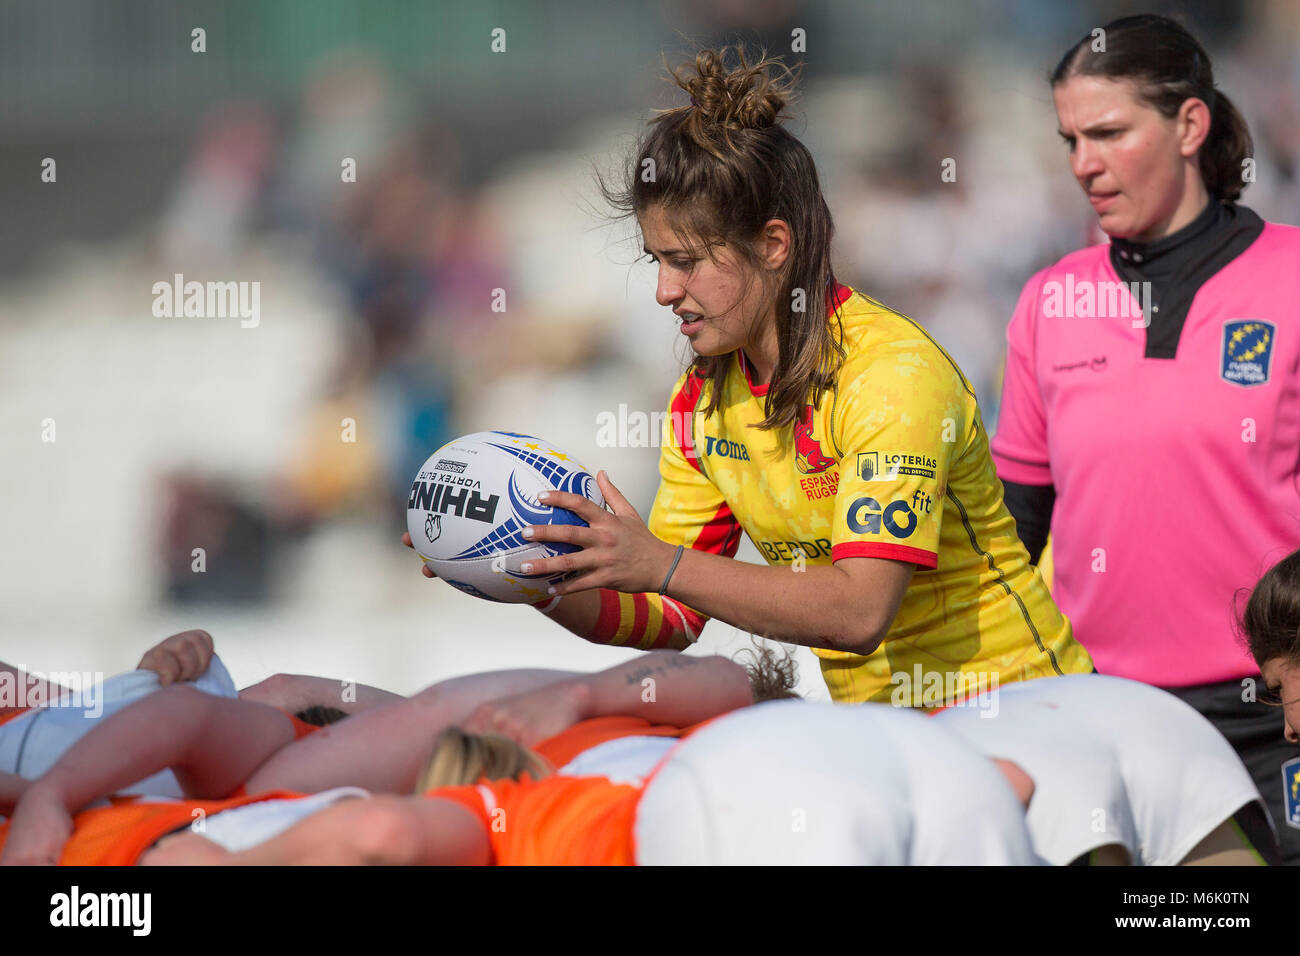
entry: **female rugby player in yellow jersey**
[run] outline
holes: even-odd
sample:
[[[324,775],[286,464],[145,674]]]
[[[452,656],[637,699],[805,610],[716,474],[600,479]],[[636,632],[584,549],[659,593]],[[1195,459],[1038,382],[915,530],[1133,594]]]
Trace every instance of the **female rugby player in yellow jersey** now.
[[[672,391],[661,451],[661,484],[647,525],[602,472],[597,478],[612,514],[574,495],[551,491],[545,503],[576,512],[589,526],[534,526],[534,540],[577,543],[583,550],[534,562],[523,573],[577,572],[540,609],[588,641],[630,646],[685,648],[710,616],[767,637],[813,647],[835,700],[940,705],[996,683],[1093,669],[1027,556],[1003,502],[973,390],[954,362],[916,322],[835,281],[829,256],[833,226],[810,152],[778,122],[787,101],[789,73],[775,60],[729,65],[729,51],[704,50],[692,70],[672,74],[692,102],[654,118],[629,162],[624,186],[603,188],[620,213],[636,216],[646,251],[658,265],[657,301],[674,312],[694,352],[693,363]],[[766,556],[767,568],[733,560],[743,529]]]

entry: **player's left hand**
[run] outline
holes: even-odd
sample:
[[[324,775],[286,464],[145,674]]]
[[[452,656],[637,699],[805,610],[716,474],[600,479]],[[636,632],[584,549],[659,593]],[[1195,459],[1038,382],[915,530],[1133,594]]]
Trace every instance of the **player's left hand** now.
[[[196,679],[205,672],[214,652],[213,638],[205,630],[195,629],[170,636],[145,653],[136,669],[154,670],[158,675],[160,682],[164,686],[176,681],[187,681]]]
[[[0,865],[58,865],[63,848],[73,831],[73,819],[57,799],[52,799],[36,784],[28,788],[19,801],[10,822],[8,837],[0,857]]]
[[[580,546],[580,551],[525,563],[520,570],[526,574],[552,574],[578,572],[574,577],[555,586],[554,593],[560,595],[596,588],[609,588],[626,593],[657,592],[674,558],[674,548],[654,535],[634,508],[612,483],[604,471],[597,473],[597,481],[605,500],[612,509],[612,514],[582,495],[552,490],[538,496],[544,505],[570,510],[587,523],[587,527],[572,525],[529,525],[524,535],[532,541],[569,543]]]
[[[580,682],[564,682],[543,687],[537,690],[484,703],[474,710],[459,726],[468,733],[490,733],[504,736],[526,747],[530,747],[573,726],[585,717],[586,687]]]

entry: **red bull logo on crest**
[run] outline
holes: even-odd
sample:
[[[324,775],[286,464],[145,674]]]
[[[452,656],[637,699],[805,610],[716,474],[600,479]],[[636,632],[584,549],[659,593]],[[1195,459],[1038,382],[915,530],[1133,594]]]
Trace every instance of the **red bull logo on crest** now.
[[[814,410],[812,405],[806,405],[800,419],[794,426],[794,445],[796,466],[801,474],[819,474],[836,464],[836,459],[824,455],[819,441],[812,436],[812,418]]]

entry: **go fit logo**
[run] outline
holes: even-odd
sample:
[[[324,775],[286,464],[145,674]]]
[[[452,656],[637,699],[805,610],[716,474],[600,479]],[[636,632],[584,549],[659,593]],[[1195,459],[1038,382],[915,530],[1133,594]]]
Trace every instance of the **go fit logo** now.
[[[918,490],[912,495],[911,504],[903,500],[894,500],[884,507],[875,499],[866,495],[857,499],[848,507],[845,521],[852,532],[860,534],[881,534],[882,527],[896,538],[905,539],[911,536],[919,523],[918,512],[930,513],[932,509],[932,499],[930,495]]]

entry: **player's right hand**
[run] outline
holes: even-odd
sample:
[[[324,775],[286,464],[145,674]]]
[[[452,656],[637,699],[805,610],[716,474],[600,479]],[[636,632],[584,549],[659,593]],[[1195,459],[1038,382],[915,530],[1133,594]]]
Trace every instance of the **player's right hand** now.
[[[23,793],[29,788],[31,781],[27,779],[11,773],[0,771],[0,814],[10,816]]]
[[[152,670],[158,674],[160,684],[164,686],[176,681],[192,681],[201,676],[206,670],[214,652],[213,639],[205,630],[193,629],[168,637],[145,653],[135,669]]]
[[[435,578],[436,574],[432,570],[427,563],[422,563],[422,572],[426,578]],[[403,532],[401,539],[404,545],[410,548],[414,549],[413,543],[411,538],[409,532]]]

